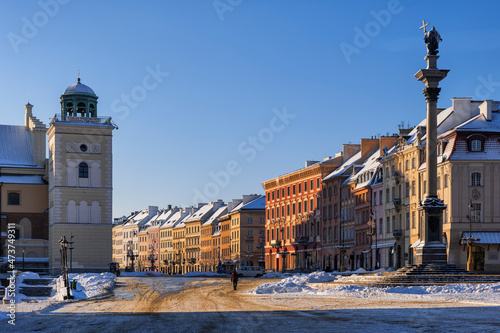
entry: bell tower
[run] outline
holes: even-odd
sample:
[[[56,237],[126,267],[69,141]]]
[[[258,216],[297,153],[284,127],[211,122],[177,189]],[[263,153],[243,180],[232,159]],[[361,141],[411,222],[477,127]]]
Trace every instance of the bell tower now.
[[[97,108],[97,96],[91,88],[81,82],[79,77],[77,83],[68,87],[61,96],[61,113],[54,116],[47,131],[49,138],[49,268],[51,274],[59,274],[61,260],[59,239],[64,236],[69,240],[73,235],[69,264],[73,272],[96,272],[108,270],[108,266],[112,259],[111,233],[112,223],[112,132],[116,127],[112,122],[110,117],[98,117]]]

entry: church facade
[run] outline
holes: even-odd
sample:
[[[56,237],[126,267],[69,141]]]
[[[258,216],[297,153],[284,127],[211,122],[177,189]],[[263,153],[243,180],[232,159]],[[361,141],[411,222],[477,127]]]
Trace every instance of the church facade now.
[[[40,271],[48,271],[52,274],[59,274],[61,266],[60,239],[64,236],[70,243],[70,265],[73,272],[95,272],[107,270],[111,261],[112,193],[112,132],[116,127],[109,117],[99,117],[97,110],[97,96],[91,88],[81,83],[79,78],[77,83],[68,87],[61,96],[61,113],[54,116],[49,125],[48,129],[32,115],[32,105],[26,105],[26,119],[24,129],[16,126],[17,135],[26,137],[24,150],[15,149],[10,143],[3,144],[0,153],[0,163],[9,162],[9,158],[17,163],[12,173],[29,172],[30,182],[25,179],[4,186],[0,180],[1,189],[0,208],[2,208],[2,246],[5,245],[7,223],[12,220],[16,228],[17,248],[27,248],[29,243],[37,243],[38,250],[29,252],[34,261],[41,263]],[[0,135],[11,137],[11,141],[15,141],[11,130],[4,126],[0,130]],[[15,191],[19,192],[18,205],[9,205],[14,196]],[[49,159],[45,157],[46,134],[49,140]],[[2,164],[0,179],[7,171]],[[30,219],[28,214],[41,214]],[[29,231],[27,217],[31,224],[31,233]],[[25,151],[28,157],[18,156]],[[34,224],[31,220],[42,221]],[[12,176],[3,180],[13,180]],[[5,249],[1,256],[6,257]],[[17,252],[16,257],[22,257]],[[20,216],[26,216],[24,220]]]

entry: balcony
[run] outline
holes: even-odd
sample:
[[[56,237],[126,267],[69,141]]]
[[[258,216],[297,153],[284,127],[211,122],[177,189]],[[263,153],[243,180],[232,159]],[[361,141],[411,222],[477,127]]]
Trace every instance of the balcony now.
[[[393,236],[396,238],[398,238],[402,237],[402,231],[401,229],[397,229],[393,231]]]
[[[281,241],[279,240],[271,240],[270,243],[271,246],[275,248],[279,248],[281,245]]]
[[[402,204],[402,202],[400,198],[395,198],[393,199],[393,203],[395,207],[395,208],[399,209],[399,208]]]

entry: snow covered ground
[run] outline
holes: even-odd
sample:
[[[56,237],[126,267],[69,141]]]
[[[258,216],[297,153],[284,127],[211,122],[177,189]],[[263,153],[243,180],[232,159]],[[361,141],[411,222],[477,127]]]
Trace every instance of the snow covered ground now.
[[[85,273],[81,274],[69,274],[69,281],[76,280],[77,284],[76,290],[72,290],[74,299],[79,300],[88,299],[106,295],[115,286],[115,275],[111,273]],[[15,284],[16,288],[15,299],[16,311],[23,312],[28,312],[40,310],[52,304],[60,302],[56,297],[55,284],[55,280],[48,286],[53,286],[54,289],[50,297],[29,297],[24,295],[19,292],[19,288],[24,287],[32,287],[32,285],[27,285],[22,282],[26,279],[40,279],[39,274],[31,272],[23,272],[17,276]],[[0,305],[0,323],[6,321],[8,312],[7,305]]]
[[[423,300],[428,301],[432,300],[470,302],[475,303],[482,303],[486,305],[496,305],[500,304],[500,283],[480,284],[451,284],[439,286],[412,286],[376,287],[359,286],[348,284],[349,282],[354,284],[358,281],[365,281],[365,278],[358,275],[345,276],[335,275],[335,273],[316,272],[309,274],[296,274],[286,277],[279,282],[271,283],[265,283],[248,292],[255,295],[270,294],[301,294],[309,296],[327,297],[356,298],[387,300],[397,300],[414,301]],[[334,281],[343,283],[328,283]],[[375,274],[381,276],[381,272]]]

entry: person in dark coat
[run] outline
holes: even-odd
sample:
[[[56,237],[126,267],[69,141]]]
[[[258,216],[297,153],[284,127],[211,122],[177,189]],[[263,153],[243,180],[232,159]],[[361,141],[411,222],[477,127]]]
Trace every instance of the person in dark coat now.
[[[237,288],[237,284],[239,279],[238,273],[237,275],[236,270],[234,270],[231,275],[231,282],[232,280],[234,290],[238,289]]]

